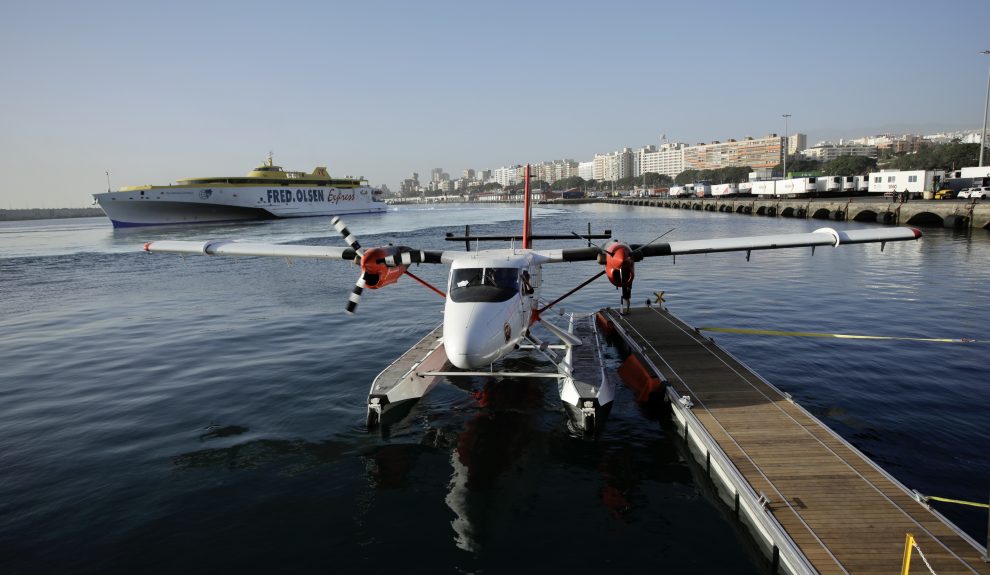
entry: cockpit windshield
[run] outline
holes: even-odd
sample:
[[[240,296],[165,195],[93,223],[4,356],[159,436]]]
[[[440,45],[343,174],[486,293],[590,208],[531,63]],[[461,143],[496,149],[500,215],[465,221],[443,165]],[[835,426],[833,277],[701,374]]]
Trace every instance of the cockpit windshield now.
[[[487,268],[462,268],[452,270],[452,275],[449,296],[455,303],[478,302],[499,302],[506,301],[515,295],[519,293],[519,268],[497,268],[489,267]]]

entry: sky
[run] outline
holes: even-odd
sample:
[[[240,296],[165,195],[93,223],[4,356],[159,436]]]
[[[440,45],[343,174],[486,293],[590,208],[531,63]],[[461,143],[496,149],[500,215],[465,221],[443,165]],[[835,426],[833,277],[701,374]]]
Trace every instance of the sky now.
[[[458,177],[467,167],[478,170],[558,159],[590,160],[595,154],[659,143],[661,135],[688,144],[785,132],[782,114],[789,113],[788,133],[807,133],[809,142],[890,132],[926,132],[981,128],[990,66],[989,2],[985,0],[777,2],[681,1],[570,2],[364,1],[197,2],[0,0],[0,62],[4,74],[0,99],[0,209],[90,206],[93,194],[120,186],[169,183],[181,178],[245,174],[273,151],[276,163],[292,171],[327,166],[333,176],[361,176],[397,191],[399,182],[417,171],[424,182],[435,167]]]

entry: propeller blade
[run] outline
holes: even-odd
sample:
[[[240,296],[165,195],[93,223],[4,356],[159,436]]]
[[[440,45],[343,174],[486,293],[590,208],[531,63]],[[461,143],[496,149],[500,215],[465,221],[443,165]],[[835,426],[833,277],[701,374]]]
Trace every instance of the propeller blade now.
[[[634,254],[639,253],[645,248],[660,239],[672,232],[677,228],[671,228],[671,229],[658,236],[646,244],[638,248],[633,252]]]
[[[345,310],[347,314],[351,315],[355,313],[365,286],[365,277],[363,272],[359,277],[348,299]]]
[[[571,234],[576,237],[587,241],[589,247],[593,247],[598,249],[599,253],[603,253],[607,254],[611,256],[611,253],[604,249],[604,245],[608,243],[607,241],[601,245],[599,245],[591,241],[591,239],[576,233],[572,231]]]
[[[363,251],[357,239],[348,229],[345,224],[338,216],[334,216],[331,220],[331,222],[335,228],[341,235],[351,248],[355,250],[359,255],[363,255]]]

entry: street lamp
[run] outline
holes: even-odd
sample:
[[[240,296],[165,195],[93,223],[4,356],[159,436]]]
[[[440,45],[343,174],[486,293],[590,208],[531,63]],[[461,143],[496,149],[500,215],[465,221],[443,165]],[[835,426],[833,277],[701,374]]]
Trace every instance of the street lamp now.
[[[981,137],[979,157],[979,166],[983,167],[984,149],[986,141],[987,121],[987,111],[990,106],[990,73],[988,73],[988,84],[984,115],[983,127]],[[985,50],[979,53],[982,54],[990,54],[990,50]]]
[[[782,178],[786,180],[787,174],[786,168],[787,154],[789,146],[788,125],[788,118],[791,117],[791,114],[781,114],[785,121],[785,137],[783,151],[783,171]]]

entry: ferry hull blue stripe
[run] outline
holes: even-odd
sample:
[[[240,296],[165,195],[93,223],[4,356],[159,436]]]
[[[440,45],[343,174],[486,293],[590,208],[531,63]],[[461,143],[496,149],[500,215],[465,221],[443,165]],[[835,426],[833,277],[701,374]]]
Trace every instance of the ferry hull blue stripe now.
[[[329,217],[325,215],[280,216],[277,216],[273,214],[267,217],[248,218],[200,221],[162,222],[149,223],[131,222],[120,221],[111,219],[114,228],[144,227],[155,226],[169,226],[199,224],[209,224],[236,223],[254,221],[263,221],[277,219],[291,219],[307,217]],[[375,210],[364,210],[353,212],[341,212],[340,215],[346,215],[351,216],[355,215],[376,214],[385,213],[387,210],[383,208]]]

